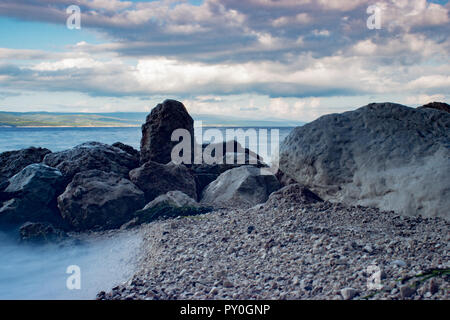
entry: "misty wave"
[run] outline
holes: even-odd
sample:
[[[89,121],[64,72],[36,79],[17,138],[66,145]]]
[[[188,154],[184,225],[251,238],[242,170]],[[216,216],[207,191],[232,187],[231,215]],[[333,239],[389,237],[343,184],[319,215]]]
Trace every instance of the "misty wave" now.
[[[0,284],[0,299],[94,299],[99,291],[108,291],[113,287],[130,279],[134,272],[137,261],[139,247],[142,241],[142,237],[136,230],[126,232],[116,232],[105,235],[85,235],[78,241],[71,240],[56,244],[35,245],[20,243],[10,235],[3,232],[0,232]],[[69,290],[66,285],[67,279],[72,275],[65,272],[70,265],[75,265],[80,267],[81,288]]]

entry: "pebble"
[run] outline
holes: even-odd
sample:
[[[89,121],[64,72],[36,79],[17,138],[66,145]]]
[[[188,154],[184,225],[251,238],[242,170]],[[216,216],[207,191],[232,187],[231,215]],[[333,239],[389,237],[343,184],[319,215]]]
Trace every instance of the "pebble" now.
[[[340,291],[340,292],[344,300],[349,300],[354,298],[358,293],[358,291],[356,289],[352,288],[345,288]]]
[[[326,202],[306,205],[281,202],[275,204],[270,202],[247,210],[236,209],[232,210],[221,209],[205,215],[202,219],[182,218],[153,222],[142,227],[144,241],[135,274],[127,282],[116,287],[110,292],[98,294],[98,299],[238,299],[247,300],[262,299],[351,299],[368,296],[372,299],[448,299],[448,279],[437,277],[420,284],[417,290],[410,288],[416,279],[412,278],[399,286],[399,279],[413,276],[431,268],[449,268],[448,254],[450,247],[448,239],[450,223],[440,218],[430,218],[421,220],[398,218],[392,213],[370,208],[348,206]],[[382,279],[383,288],[378,291],[369,289],[370,277],[374,275]],[[380,268],[380,274],[374,274],[369,267],[374,265]],[[170,229],[170,235],[162,235]]]
[[[233,283],[227,279],[223,281],[223,286],[226,288],[230,288],[234,287]]]
[[[397,266],[403,268],[405,268],[407,265],[405,261],[401,260],[395,260],[391,262],[392,265]]]
[[[408,285],[404,285],[400,287],[400,295],[402,299],[404,299],[412,296],[416,291],[416,290]]]

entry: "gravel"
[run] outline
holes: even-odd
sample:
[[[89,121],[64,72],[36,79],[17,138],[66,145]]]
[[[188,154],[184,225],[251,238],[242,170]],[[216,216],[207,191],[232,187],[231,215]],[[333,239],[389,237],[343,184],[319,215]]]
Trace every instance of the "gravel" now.
[[[130,280],[108,292],[99,292],[98,299],[298,299],[327,299],[331,300],[356,299],[449,299],[449,222],[439,218],[403,217],[391,212],[383,212],[373,208],[345,206],[328,202],[308,204],[294,204],[287,201],[269,201],[247,210],[235,209],[221,209],[205,215],[152,222],[142,227],[145,235],[138,271]],[[447,269],[447,273],[417,283],[417,276],[432,269]]]

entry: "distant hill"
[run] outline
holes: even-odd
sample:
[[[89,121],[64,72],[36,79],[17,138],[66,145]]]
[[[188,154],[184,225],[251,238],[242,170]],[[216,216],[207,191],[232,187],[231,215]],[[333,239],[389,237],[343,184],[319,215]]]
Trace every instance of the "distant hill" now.
[[[94,113],[63,113],[41,112],[8,112],[0,111],[0,127],[139,127],[144,122],[148,113],[140,112]],[[279,119],[261,120],[253,120],[243,119],[236,117],[228,117],[209,115],[197,115],[193,115],[194,120],[203,121],[203,126],[234,127],[293,127],[303,125],[304,122]]]

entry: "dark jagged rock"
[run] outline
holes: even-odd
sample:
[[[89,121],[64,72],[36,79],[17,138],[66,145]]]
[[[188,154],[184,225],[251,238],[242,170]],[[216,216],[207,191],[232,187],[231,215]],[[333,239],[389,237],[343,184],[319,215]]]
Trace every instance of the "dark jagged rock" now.
[[[63,239],[67,236],[64,231],[57,229],[51,224],[47,223],[35,222],[26,222],[21,226],[19,230],[20,240],[24,242],[37,242],[37,243],[58,241]]]
[[[373,206],[386,211],[395,211],[405,215],[440,216],[449,218],[450,196],[450,114],[426,108],[416,109],[392,103],[368,104],[358,110],[337,114],[326,115],[302,127],[295,128],[281,145],[280,156],[280,169],[301,184],[307,186],[324,199],[351,205]]]
[[[149,203],[142,209],[136,212],[137,223],[148,223],[158,219],[171,218],[175,218],[181,216],[190,216],[204,214],[212,211],[212,208],[200,206],[196,201],[180,191],[171,191],[167,193],[159,196]]]
[[[62,220],[56,205],[56,198],[63,189],[63,177],[60,171],[42,164],[31,164],[10,179],[8,187],[2,192],[5,201],[0,209],[0,225],[18,225],[27,222],[49,222],[58,225],[62,225]]]
[[[2,180],[4,181],[0,181],[0,207],[2,206],[2,202],[6,200],[8,200],[8,196],[4,191],[8,186],[9,185],[9,181],[7,180]]]
[[[450,105],[446,103],[437,102],[433,102],[418,108],[421,109],[426,108],[439,110],[444,111],[448,113],[450,113]]]
[[[59,170],[65,177],[67,183],[71,181],[75,174],[90,170],[100,170],[117,174],[127,178],[129,171],[138,166],[138,161],[136,157],[116,147],[97,142],[87,142],[68,150],[49,154],[44,159],[44,163]]]
[[[203,152],[207,148],[211,150],[211,156],[214,157],[215,155],[215,151],[218,149],[222,151],[222,155],[226,155],[227,153],[242,154],[242,153],[246,155],[246,159],[250,159],[254,158],[259,161],[264,161],[259,155],[252,151],[247,148],[245,148],[236,140],[232,140],[230,141],[223,142],[208,144],[210,143],[206,143],[202,144],[202,148]]]
[[[158,104],[147,117],[146,123],[142,125],[141,154],[141,164],[151,161],[166,164],[171,161],[171,152],[174,146],[179,143],[178,141],[172,142],[171,139],[172,133],[177,129],[185,129],[190,133],[191,139],[191,146],[193,149],[194,143],[194,133],[193,120],[182,103],[174,100],[165,100],[162,104]]]
[[[67,187],[64,193],[58,197],[58,206],[65,221],[74,229],[79,231],[93,229],[108,229],[117,228],[126,222],[133,218],[134,213],[145,205],[144,193],[128,180],[119,175],[98,170],[92,170],[76,174],[73,180]]]
[[[4,152],[0,154],[0,184],[13,176],[18,173],[27,166],[34,163],[41,163],[47,154],[51,153],[51,151],[44,148],[39,148],[31,147],[29,148],[20,150]]]
[[[139,159],[140,155],[140,152],[132,147],[133,146],[130,146],[120,142],[115,142],[117,143],[112,144],[112,146],[118,148]]]
[[[197,200],[196,182],[192,171],[182,164],[178,165],[172,163],[164,164],[151,161],[138,168],[131,171],[130,176],[131,181],[144,191],[145,195],[146,201],[151,201],[160,195],[168,192],[177,190],[183,192],[194,199]]]

